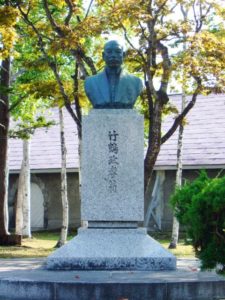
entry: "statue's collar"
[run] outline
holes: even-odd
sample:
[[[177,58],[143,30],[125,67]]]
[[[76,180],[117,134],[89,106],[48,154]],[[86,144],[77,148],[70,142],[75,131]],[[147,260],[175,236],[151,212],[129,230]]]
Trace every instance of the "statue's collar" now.
[[[107,76],[115,75],[120,76],[121,72],[122,72],[122,68],[121,67],[116,69],[117,70],[108,67],[107,65],[105,68],[105,72]]]

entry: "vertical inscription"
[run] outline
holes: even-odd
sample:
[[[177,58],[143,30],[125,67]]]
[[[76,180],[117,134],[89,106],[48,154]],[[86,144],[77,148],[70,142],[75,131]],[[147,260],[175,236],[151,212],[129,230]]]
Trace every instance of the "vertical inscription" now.
[[[116,193],[117,191],[117,186],[118,166],[118,151],[119,153],[118,145],[117,143],[119,134],[114,130],[108,132],[109,143],[108,146],[108,155],[109,153],[108,160],[108,189],[110,193]]]

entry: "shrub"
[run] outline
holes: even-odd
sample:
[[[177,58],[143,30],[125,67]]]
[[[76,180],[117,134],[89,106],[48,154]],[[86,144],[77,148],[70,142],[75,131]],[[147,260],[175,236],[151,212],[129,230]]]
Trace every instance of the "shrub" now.
[[[190,237],[197,256],[201,259],[203,269],[209,268],[211,269],[220,266],[220,271],[225,273],[225,177],[219,178],[209,179],[205,172],[201,172],[199,177],[192,182],[187,182],[184,186],[179,189],[177,189],[171,198],[171,203],[175,209],[175,213],[180,223],[186,226],[188,236]]]
[[[175,211],[175,214],[181,224],[185,225],[185,226],[189,224],[189,218],[190,220],[189,212],[189,208],[190,208],[193,197],[200,192],[205,186],[208,182],[210,180],[205,171],[201,171],[199,177],[193,181],[186,181],[182,187],[177,187],[175,191],[170,198],[170,202],[172,206]]]

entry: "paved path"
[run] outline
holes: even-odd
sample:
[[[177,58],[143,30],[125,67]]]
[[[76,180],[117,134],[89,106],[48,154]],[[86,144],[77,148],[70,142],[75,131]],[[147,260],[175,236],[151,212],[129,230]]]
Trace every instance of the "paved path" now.
[[[176,271],[95,271],[49,271],[44,269],[44,265],[45,259],[0,259],[0,300],[10,299],[19,299],[23,300],[30,299],[42,299],[46,300],[56,299],[95,300],[111,300],[127,299],[142,300],[147,299],[162,300],[166,299],[177,300],[183,300],[187,299],[200,300],[225,299],[225,277],[217,275],[214,271],[208,272],[201,272],[199,268],[199,261],[196,259],[178,259]],[[127,294],[125,299],[120,297]],[[150,294],[156,296],[149,298]]]
[[[177,259],[177,271],[79,271],[53,271],[45,270],[44,266],[45,260],[44,258],[30,259],[23,258],[25,259],[0,259],[0,280],[11,277],[25,280],[28,279],[52,281],[63,282],[69,281],[76,279],[77,282],[85,282],[89,281],[93,282],[97,282],[105,280],[116,281],[120,280],[125,281],[133,281],[133,282],[142,280],[145,281],[157,279],[174,280],[182,281],[183,280],[212,280],[220,280],[225,278],[216,274],[214,271],[202,272],[200,270],[200,262],[196,259]]]

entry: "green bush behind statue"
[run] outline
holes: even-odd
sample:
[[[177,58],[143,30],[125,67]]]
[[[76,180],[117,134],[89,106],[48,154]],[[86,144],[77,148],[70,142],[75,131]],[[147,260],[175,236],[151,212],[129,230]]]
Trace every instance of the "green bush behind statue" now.
[[[191,182],[186,182],[181,188],[177,188],[171,197],[170,202],[175,210],[175,214],[181,224],[185,226],[188,235],[195,250],[196,256],[201,259],[202,269],[211,269],[216,268],[218,272],[225,273],[225,176],[223,177],[210,179],[205,171],[201,171],[199,177],[195,180]]]

